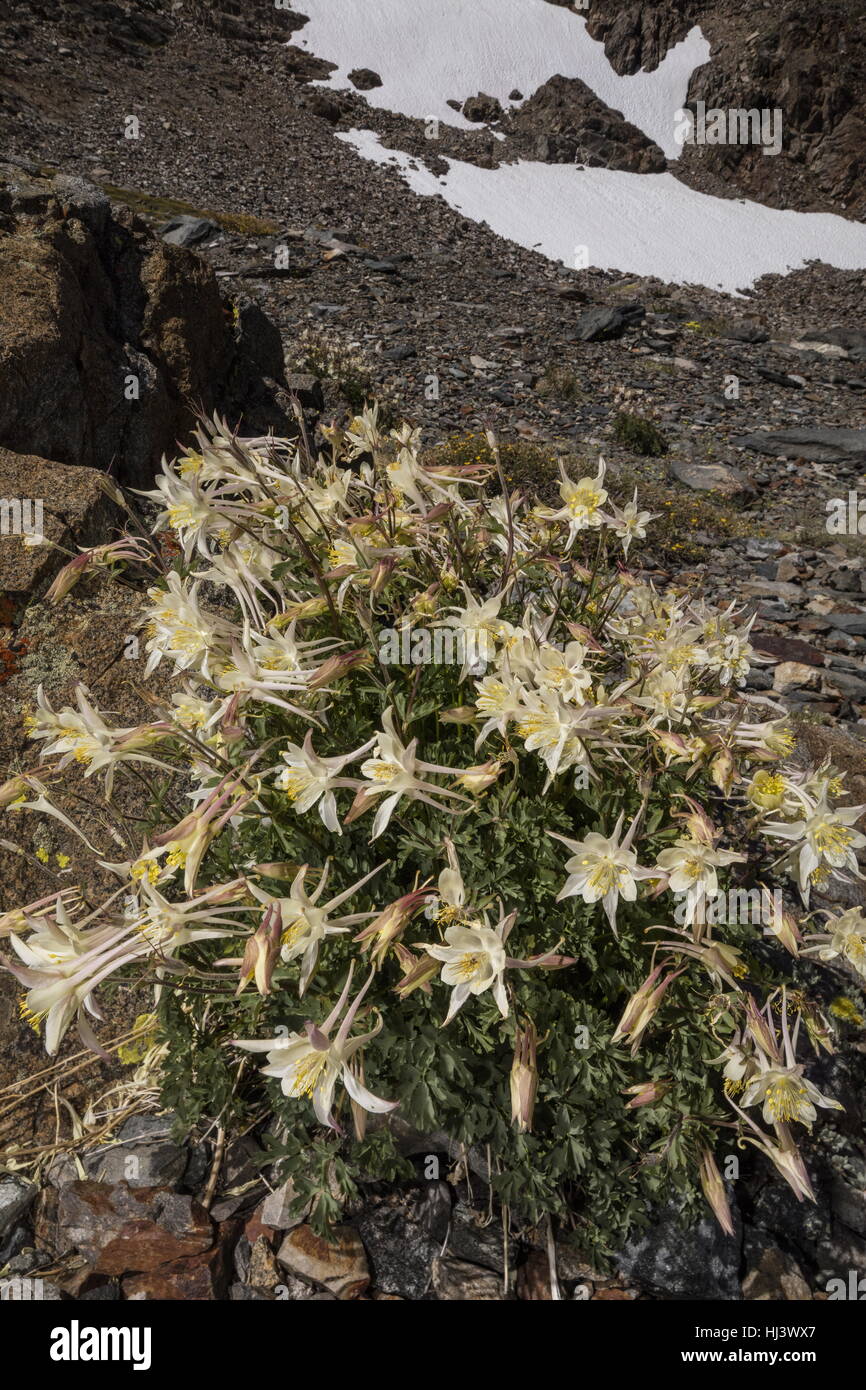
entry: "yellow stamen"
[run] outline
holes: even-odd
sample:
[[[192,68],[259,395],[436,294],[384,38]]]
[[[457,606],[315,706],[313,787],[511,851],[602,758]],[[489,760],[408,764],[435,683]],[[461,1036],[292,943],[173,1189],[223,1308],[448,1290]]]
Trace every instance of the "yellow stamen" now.
[[[784,1078],[770,1085],[766,1094],[767,1104],[773,1121],[783,1123],[798,1119],[805,1103],[808,1104],[806,1088],[791,1078]]]
[[[327,1059],[327,1054],[323,1052],[313,1052],[304,1057],[294,1065],[293,1071],[292,1088],[295,1096],[311,1096],[315,1090],[320,1073]]]
[[[457,972],[464,981],[468,981],[476,977],[480,970],[483,960],[483,956],[478,953],[467,953],[462,956],[457,964]]]

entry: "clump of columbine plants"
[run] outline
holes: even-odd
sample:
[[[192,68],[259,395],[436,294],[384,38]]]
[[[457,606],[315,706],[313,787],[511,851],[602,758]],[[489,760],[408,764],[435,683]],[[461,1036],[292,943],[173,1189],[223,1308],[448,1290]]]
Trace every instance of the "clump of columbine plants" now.
[[[169,662],[178,688],[150,723],[117,729],[80,689],[76,708],[54,709],[41,694],[28,729],[41,748],[40,772],[17,776],[1,790],[9,815],[57,816],[117,878],[117,892],[99,907],[65,889],[0,918],[26,1015],[53,1054],[71,1024],[96,1049],[99,987],[123,972],[155,979],[165,1098],[185,1122],[256,1130],[324,1224],[357,1178],[412,1174],[399,1146],[406,1135],[442,1130],[463,1146],[483,1146],[498,1197],[525,1217],[567,1212],[584,1248],[610,1252],[655,1199],[678,1193],[689,1210],[701,1189],[726,1230],[732,1222],[718,1157],[754,1145],[803,1199],[813,1196],[795,1135],[835,1102],[807,1079],[809,1054],[832,1046],[830,1026],[801,990],[781,984],[784,954],[844,959],[866,976],[866,920],[856,911],[816,924],[787,910],[773,885],[789,872],[808,909],[810,889],[858,873],[856,815],[828,768],[799,774],[786,766],[792,736],[767,698],[738,694],[750,661],[748,623],[675,592],[657,593],[627,568],[652,519],[635,498],[611,499],[603,466],[579,480],[562,471],[558,506],[538,505],[507,485],[494,438],[484,465],[422,466],[414,428],[383,432],[375,407],[327,437],[326,457],[284,440],[235,438],[218,420],[199,432],[195,448],[163,469],[153,497],[178,556],[140,536],[82,553],[55,580],[55,602],[89,569],[121,566],[147,578],[146,673]],[[101,787],[110,809],[116,781],[144,771],[154,790],[148,833],[114,814],[103,844],[52,803],[52,790],[72,761]],[[717,911],[739,891],[762,902],[758,915]]]

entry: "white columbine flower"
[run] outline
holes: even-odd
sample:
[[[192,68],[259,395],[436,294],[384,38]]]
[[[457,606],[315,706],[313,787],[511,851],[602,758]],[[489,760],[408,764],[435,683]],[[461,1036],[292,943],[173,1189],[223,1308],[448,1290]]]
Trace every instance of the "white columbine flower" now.
[[[342,831],[337,814],[335,787],[357,787],[356,781],[340,776],[346,766],[359,758],[371,748],[375,740],[371,739],[361,747],[345,755],[324,757],[315,753],[312,743],[312,734],[308,732],[302,747],[290,742],[280,754],[286,766],[278,771],[275,785],[286,794],[298,814],[304,814],[318,804],[320,819],[327,828],[340,836]]]
[[[600,459],[596,478],[584,477],[575,483],[565,472],[564,467],[560,462],[561,483],[559,489],[564,506],[549,516],[549,520],[562,520],[568,524],[569,532],[566,547],[570,548],[579,533],[584,530],[601,526],[604,519],[601,509],[609,496],[603,486],[606,469],[605,461]]]
[[[328,860],[314,890],[308,895],[304,887],[309,865],[302,866],[293,880],[288,897],[274,896],[251,882],[250,891],[266,908],[276,904],[280,917],[281,958],[287,963],[301,957],[299,995],[303,996],[316,964],[321,943],[329,936],[346,933],[351,927],[378,915],[375,910],[335,917],[330,916],[339,906],[363,887],[385,865],[380,865],[341,893],[319,905],[328,878],[330,865]]]
[[[145,680],[165,656],[171,656],[178,670],[197,669],[205,679],[211,679],[214,669],[218,669],[239,629],[223,619],[202,610],[198,601],[199,582],[187,589],[179,574],[173,571],[168,576],[166,589],[154,588],[147,591],[153,605],[149,612],[147,651],[148,657],[144,672]]]
[[[823,1095],[814,1084],[805,1077],[803,1065],[770,1065],[747,1084],[742,1103],[745,1108],[758,1103],[763,1103],[763,1118],[766,1123],[783,1124],[798,1122],[811,1127],[817,1117],[816,1106],[840,1110],[845,1109],[840,1103]],[[762,1065],[766,1065],[765,1059],[761,1057]]]
[[[453,628],[458,638],[458,653],[462,659],[461,681],[474,668],[491,664],[495,660],[497,649],[497,637],[502,633],[504,625],[497,619],[505,595],[501,592],[480,604],[464,584],[467,602],[465,607],[456,609],[438,625]]]
[[[807,903],[812,882],[820,882],[828,871],[849,870],[855,877],[862,877],[857,863],[856,850],[866,845],[866,836],[852,827],[866,808],[864,805],[831,809],[823,798],[808,818],[792,822],[767,822],[762,827],[763,832],[772,837],[793,841],[800,889]]]
[[[76,1016],[82,1042],[92,1050],[104,1055],[84,1014],[102,1017],[91,995],[103,979],[130,962],[148,954],[148,942],[136,931],[134,923],[113,923],[82,930],[95,914],[75,925],[70,921],[62,902],[58,900],[55,920],[40,918],[35,929],[26,941],[13,934],[8,938],[22,964],[2,961],[2,967],[28,988],[19,1011],[35,1030],[45,1020],[45,1047],[48,1055],[54,1056],[66,1031]]]
[[[669,890],[676,894],[686,894],[686,923],[690,925],[694,921],[700,906],[705,899],[715,897],[718,892],[717,868],[739,862],[746,862],[746,855],[732,851],[718,849],[707,843],[690,837],[678,839],[674,846],[661,852],[657,859],[657,867],[667,875]]]
[[[131,760],[164,768],[168,766],[143,751],[159,742],[170,727],[165,724],[153,724],[122,728],[110,728],[88,700],[84,685],[79,683],[76,689],[77,712],[67,705],[55,713],[40,684],[37,694],[37,711],[24,720],[29,738],[45,740],[44,755],[60,754],[59,768],[63,768],[73,761],[86,765],[85,777],[101,770],[106,771],[106,792],[111,795],[115,764]]]
[[[508,1016],[508,1005],[504,981],[504,972],[508,962],[504,942],[516,916],[513,912],[493,929],[481,922],[454,925],[445,929],[445,945],[423,945],[423,949],[434,958],[444,963],[441,975],[443,982],[453,988],[445,1024],[449,1023],[468,998],[491,989],[502,1018]]]
[[[843,1105],[825,1096],[803,1075],[804,1067],[796,1063],[796,1046],[802,1015],[798,1015],[793,1034],[789,1031],[786,991],[783,987],[781,1004],[782,1046],[780,1051],[774,1026],[764,1027],[764,1019],[752,1006],[754,1025],[750,1022],[749,1029],[756,1043],[756,1053],[759,1069],[758,1074],[747,1080],[742,1103],[745,1108],[762,1102],[764,1122],[778,1126],[798,1122],[810,1127],[817,1117],[816,1106],[843,1110]],[[767,1009],[767,1022],[771,1017]]]
[[[634,704],[649,710],[648,727],[653,728],[663,721],[669,725],[681,725],[689,712],[690,696],[688,685],[688,669],[685,665],[677,671],[658,666],[650,673],[644,685],[642,695],[631,697]]]
[[[446,928],[444,934],[445,944],[421,944],[421,949],[443,964],[441,980],[452,987],[449,1009],[442,1026],[448,1024],[471,995],[478,995],[490,989],[502,1017],[508,1017],[508,1003],[504,980],[505,969],[559,969],[573,964],[573,959],[548,952],[525,960],[511,958],[506,954],[505,944],[516,919],[516,912],[511,912],[491,928],[486,919],[460,922]],[[445,891],[453,891],[462,904],[463,888],[462,879],[449,878]]]
[[[585,692],[592,687],[592,675],[585,669],[586,648],[579,641],[571,641],[561,650],[544,642],[539,648],[534,680],[540,689],[553,691],[559,694],[564,701],[580,704],[585,702]]]
[[[615,534],[622,540],[624,556],[627,556],[632,539],[644,540],[646,536],[646,527],[658,515],[647,511],[639,510],[637,503],[637,490],[635,490],[634,497],[622,510],[615,509],[615,517],[613,527]]]
[[[310,1021],[305,1023],[305,1034],[296,1033],[264,1040],[235,1041],[235,1045],[251,1052],[267,1052],[269,1064],[262,1069],[262,1074],[279,1078],[283,1095],[294,1098],[310,1097],[318,1122],[335,1130],[340,1130],[331,1112],[336,1084],[340,1081],[353,1101],[371,1113],[385,1113],[396,1108],[397,1103],[380,1099],[363,1086],[351,1069],[350,1062],[355,1053],[379,1033],[382,1026],[381,1016],[370,1032],[351,1038],[349,1034],[359,1007],[374,977],[372,972],[348,1010],[333,1040],[328,1037],[347,1003],[354,967],[352,965],[339,1000],[320,1028]]]
[[[547,767],[549,774],[547,786],[558,773],[577,765],[588,766],[589,760],[585,739],[588,735],[595,734],[594,725],[603,723],[616,713],[615,707],[585,703],[581,705],[568,704],[550,690],[528,691],[524,696],[523,708],[519,717],[517,730],[528,752],[537,752]]]
[[[523,714],[525,709],[524,703],[525,691],[520,682],[504,672],[497,676],[486,676],[475,684],[477,695],[476,708],[479,714],[486,717],[476,740],[476,749],[480,746],[494,728],[503,736],[509,723],[513,722]]]
[[[569,875],[557,898],[557,902],[579,894],[587,904],[601,902],[615,935],[617,905],[620,897],[629,902],[635,901],[637,894],[637,880],[655,877],[655,870],[638,867],[636,854],[630,847],[635,821],[621,844],[619,839],[624,817],[620,814],[613,833],[608,839],[596,832],[590,832],[582,841],[572,840],[554,832],[548,832],[554,838],[565,844],[574,854],[564,865]]]
[[[826,933],[811,934],[809,938],[817,944],[808,948],[806,953],[816,955],[825,962],[842,956],[866,980],[866,919],[861,908],[855,907],[834,918],[830,917],[826,924]]]
[[[383,731],[377,734],[374,755],[362,764],[361,773],[373,784],[361,793],[362,801],[358,813],[364,809],[371,798],[381,795],[385,797],[376,814],[371,839],[376,839],[385,829],[401,797],[406,796],[443,810],[442,803],[433,798],[440,797],[466,803],[468,798],[418,777],[416,772],[435,773],[451,776],[459,775],[463,770],[425,763],[416,758],[417,739],[413,739],[407,746],[403,744],[395,730],[393,709],[389,708],[383,715]]]

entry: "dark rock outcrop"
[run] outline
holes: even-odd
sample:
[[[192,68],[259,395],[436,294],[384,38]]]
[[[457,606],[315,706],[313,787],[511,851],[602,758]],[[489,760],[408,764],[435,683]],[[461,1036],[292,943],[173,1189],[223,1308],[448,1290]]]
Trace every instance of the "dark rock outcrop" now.
[[[645,310],[639,304],[625,304],[620,306],[595,306],[580,317],[573,332],[574,339],[581,342],[600,342],[621,338],[627,329],[638,325],[645,316]]]
[[[621,75],[657,68],[670,48],[698,24],[711,46],[712,60],[695,71],[688,92],[689,107],[702,100],[708,109],[782,109],[782,155],[768,159],[758,147],[746,144],[686,146],[676,173],[706,190],[730,197],[745,192],[776,207],[834,208],[861,219],[866,211],[866,182],[863,177],[866,142],[866,64],[863,45],[855,39],[866,23],[865,0],[835,0],[807,10],[793,0],[784,0],[759,12],[748,0],[730,0],[722,7],[709,0],[666,0],[650,6],[634,3],[612,8],[605,0],[590,0],[584,15],[590,36],[604,43],[607,58]]]
[[[544,84],[512,115],[510,144],[516,145],[524,156],[550,163],[574,163],[640,173],[663,172],[668,165],[660,148],[618,112],[609,107],[581,80],[557,75]]]
[[[0,175],[0,447],[68,464],[82,464],[112,473],[120,482],[148,484],[162,456],[190,431],[197,408],[209,413],[218,409],[255,432],[292,427],[276,398],[284,381],[280,334],[256,305],[242,298],[224,299],[212,269],[194,254],[156,239],[139,219],[82,179],[33,175],[5,164]]]
[[[647,1231],[629,1241],[619,1260],[621,1272],[644,1288],[670,1299],[711,1300],[738,1300],[741,1296],[739,1275],[742,1241],[742,1228],[737,1207],[733,1204],[734,1236],[725,1235],[712,1216],[703,1217],[696,1226],[684,1229],[673,1206],[660,1214]]]

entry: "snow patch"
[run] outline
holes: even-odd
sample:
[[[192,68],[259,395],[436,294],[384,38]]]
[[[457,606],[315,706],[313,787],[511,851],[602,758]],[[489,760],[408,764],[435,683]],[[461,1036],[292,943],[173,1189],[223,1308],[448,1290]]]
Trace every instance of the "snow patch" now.
[[[375,132],[357,129],[338,136],[366,159],[396,168],[414,193],[424,196],[440,195],[465,217],[522,246],[570,266],[576,265],[576,248],[585,247],[589,266],[658,278],[669,283],[698,284],[736,294],[767,273],[786,273],[816,259],[843,269],[866,268],[866,225],[834,215],[777,210],[744,200],[729,200],[702,194],[679,182],[671,173],[643,174],[523,161],[489,170],[451,159],[446,175],[436,176],[410,155],[384,147]]]
[[[539,0],[305,0],[299,8],[309,16],[309,23],[293,36],[293,43],[338,67],[320,86],[348,88],[348,73],[356,68],[369,68],[381,75],[383,86],[364,93],[370,105],[419,119],[434,119],[463,129],[471,124],[446,104],[450,98],[460,102],[482,91],[499,99],[503,107],[514,106],[508,95],[516,88],[526,99],[554,75],[580,78],[598,97],[656,142],[671,160],[682,152],[675,138],[675,112],[684,106],[692,72],[710,59],[710,46],[696,25],[682,41],[670,49],[657,70],[620,77],[607,60],[603,44],[590,38],[584,21],[574,11]]]

